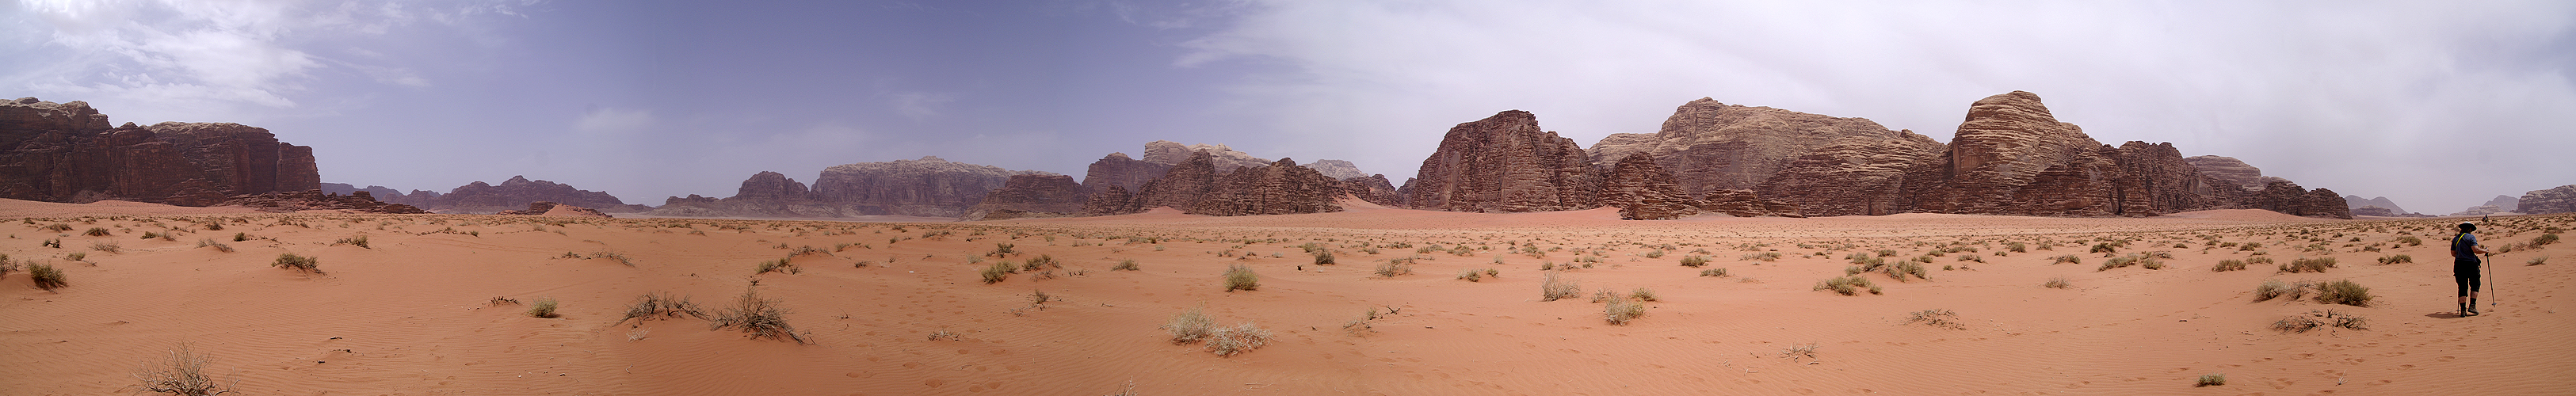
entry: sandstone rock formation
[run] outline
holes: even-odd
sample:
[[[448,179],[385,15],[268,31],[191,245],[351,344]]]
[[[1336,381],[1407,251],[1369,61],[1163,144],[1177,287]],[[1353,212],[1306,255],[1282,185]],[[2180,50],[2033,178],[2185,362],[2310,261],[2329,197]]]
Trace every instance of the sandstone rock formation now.
[[[1540,129],[1533,113],[1511,109],[1479,121],[1461,123],[1449,130],[1436,151],[1424,161],[1416,177],[1407,181],[1404,189],[1408,206],[1418,209],[1470,212],[1521,212],[1596,209],[1600,185],[1586,152],[1571,140]]]
[[[2204,174],[2220,180],[2228,181],[2246,189],[2260,189],[2274,181],[2287,181],[2287,179],[2263,175],[2260,169],[2232,157],[2208,155],[2185,158],[2187,162]]]
[[[2393,213],[2402,214],[2400,215],[2409,213],[2396,204],[2392,201],[2385,197],[2380,197],[2365,199],[2355,195],[2345,195],[2344,198],[2348,205],[2354,209],[2356,215],[2361,215],[2358,210],[2366,206],[2376,206]],[[2389,216],[2387,215],[2371,215],[2374,216]]]
[[[1185,161],[1196,152],[1208,152],[1211,156],[1217,173],[1229,172],[1235,169],[1268,165],[1272,161],[1252,156],[1248,153],[1234,150],[1224,144],[1205,144],[1185,145],[1175,142],[1159,140],[1146,143],[1143,161],[1169,165],[1177,165]]]
[[[1878,139],[1897,139],[1903,132],[1891,130],[1865,118],[1841,118],[1771,108],[1724,104],[1710,98],[1702,98],[1680,105],[1655,134],[1613,134],[1596,143],[1588,154],[1598,166],[1609,167],[1628,155],[1641,154],[1653,156],[1657,165],[1672,172],[1682,192],[1700,198],[1713,190],[1752,189],[1779,173],[1791,160],[1847,138]]]
[[[1130,191],[1141,189],[1145,183],[1161,176],[1171,168],[1172,164],[1165,164],[1133,159],[1122,153],[1112,153],[1089,165],[1087,172],[1081,184],[1084,188],[1094,191],[1104,190],[1107,186],[1117,186]]]
[[[1220,172],[1211,153],[1207,151],[1195,151],[1188,154],[1185,160],[1172,167],[1165,175],[1149,182],[1134,197],[1138,209],[1166,207],[1187,211],[1199,201],[1214,193]]]
[[[1905,194],[1909,169],[1928,169],[1936,164],[1947,150],[1946,146],[1923,135],[1901,130],[1897,136],[1885,138],[1848,137],[1791,160],[1780,171],[1755,189],[1762,195],[1788,201],[1803,207],[1804,214],[1809,216],[1884,215],[1908,212],[1911,208],[1911,199]],[[1920,175],[1928,178],[1936,175]]]
[[[2243,207],[2257,209],[2264,209],[2298,216],[2325,217],[2351,219],[2350,208],[2345,204],[2340,196],[2327,189],[2306,190],[2295,184],[2287,181],[2273,181],[2262,190],[2250,192],[2256,196]]]
[[[1704,212],[1722,213],[1737,217],[1803,217],[1801,208],[1798,204],[1784,200],[1763,198],[1751,190],[1718,190],[1710,192],[1702,201],[1700,209]]]
[[[1326,177],[1338,180],[1366,177],[1371,175],[1360,170],[1354,163],[1343,160],[1326,159],[1316,161],[1305,166],[1318,172]]]
[[[351,184],[341,183],[319,183],[319,190],[326,194],[350,195],[360,191],[368,192],[379,200],[389,202],[384,197],[404,195],[402,192],[387,187],[371,185],[364,188],[359,188]]]
[[[322,193],[319,189],[293,192],[273,192],[230,197],[220,205],[249,207],[268,212],[292,212],[308,210],[333,210],[355,213],[417,214],[428,212],[409,205],[384,203],[375,200],[368,191],[358,191],[347,195]]]
[[[842,216],[871,215],[895,215],[941,217],[957,217],[976,204],[991,190],[1002,187],[1013,174],[1048,173],[1028,171],[1010,171],[999,167],[953,162],[930,156],[919,159],[847,164],[826,168],[812,187],[813,199],[828,203]]]
[[[1116,185],[1109,185],[1103,190],[1095,191],[1084,204],[1079,216],[1101,216],[1131,214],[1140,212],[1139,201],[1124,188]]]
[[[1604,180],[1599,201],[1602,205],[1620,208],[1619,215],[1626,220],[1666,220],[1699,214],[1700,201],[1681,192],[1671,174],[1657,164],[1652,155],[1631,155],[1621,158]]]
[[[2459,212],[2451,213],[2445,216],[2482,216],[2496,214],[2504,214],[2515,213],[2508,209],[2492,205],[2482,205],[2465,209]]]
[[[734,196],[721,199],[691,195],[687,197],[668,197],[662,205],[646,213],[659,216],[718,217],[766,217],[775,218],[840,217],[838,211],[827,203],[816,200],[804,184],[777,172],[763,171],[748,178],[740,184]]]
[[[2576,185],[2566,185],[2549,189],[2529,191],[2517,199],[2515,212],[2530,214],[2546,214],[2576,212]]]
[[[1399,191],[1383,174],[1377,174],[1364,177],[1341,178],[1342,185],[1341,190],[1345,193],[1367,202],[1388,207],[1405,207]]]
[[[1977,100],[1939,163],[1907,170],[1904,189],[1911,211],[1943,213],[2047,216],[2148,216],[2185,211],[2236,208],[2263,208],[2301,216],[2349,218],[2349,207],[2328,189],[2306,190],[2285,181],[2271,181],[2255,190],[2202,174],[2170,144],[2125,143],[2118,147],[2103,145],[2086,136],[2077,125],[2056,121],[2035,94],[2017,91]]]
[[[112,127],[107,117],[80,101],[58,104],[30,97],[0,103],[0,198],[56,202],[90,202],[113,199],[191,206],[218,205],[237,195],[319,190],[319,177],[311,148],[281,142],[265,129],[229,123],[190,123],[168,122],[147,126],[124,125]]]
[[[2357,208],[2352,208],[2350,213],[2355,216],[2364,216],[2391,217],[2400,216],[2400,213],[2388,208],[2371,205]]]
[[[599,217],[603,218],[614,217],[597,210],[570,205],[565,205],[552,202],[539,201],[530,203],[527,209],[497,212],[496,215],[520,215],[570,217]]]
[[[990,191],[979,203],[964,213],[959,219],[967,221],[1039,217],[1061,217],[1079,214],[1088,200],[1089,192],[1068,175],[1048,174],[1023,174],[1011,176],[1001,188]]]
[[[1338,212],[1343,210],[1336,201],[1343,195],[1341,188],[1342,182],[1325,176],[1315,170],[1298,165],[1291,159],[1284,158],[1266,166],[1238,169],[1224,175],[1204,198],[1192,204],[1186,213],[1216,216],[1269,215]]]
[[[531,180],[521,176],[515,176],[498,185],[476,181],[428,199],[426,209],[446,213],[486,214],[522,208],[534,202],[553,202],[590,208],[617,208],[621,211],[639,212],[651,209],[638,205],[630,205],[605,192],[581,190],[572,186],[541,180]]]

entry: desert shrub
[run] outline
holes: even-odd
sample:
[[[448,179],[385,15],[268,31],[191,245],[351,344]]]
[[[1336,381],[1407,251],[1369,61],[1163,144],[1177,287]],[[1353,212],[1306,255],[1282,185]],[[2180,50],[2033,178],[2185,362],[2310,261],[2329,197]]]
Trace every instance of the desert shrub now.
[[[2026,245],[2022,242],[2009,242],[2006,247],[2008,251],[2015,253],[2026,253]]]
[[[1975,254],[1964,254],[1955,257],[1955,261],[1966,262],[1972,261],[1982,263],[1984,262],[1982,256]]]
[[[1224,273],[1226,292],[1241,290],[1256,290],[1258,286],[1259,276],[1248,266],[1241,264],[1231,264]],[[1407,270],[1409,274],[1409,265]]]
[[[1645,314],[1646,306],[1641,302],[1626,298],[1613,297],[1604,305],[1605,319],[1612,325],[1624,325]]]
[[[1328,250],[1323,250],[1314,253],[1314,264],[1321,265],[1332,265],[1337,264],[1335,256]]]
[[[539,318],[556,318],[560,316],[557,312],[558,302],[552,298],[541,298],[534,303],[526,313],[529,316]]]
[[[1811,290],[1830,290],[1843,295],[1856,295],[1861,289],[1866,288],[1874,294],[1878,294],[1878,287],[1865,278],[1857,276],[1844,276],[1846,277],[1830,278],[1821,282]]]
[[[2262,244],[2253,242],[2248,242],[2238,246],[2240,251],[2253,251],[2262,246]]]
[[[2288,283],[2275,279],[2263,281],[2255,290],[2256,302],[2285,297],[2291,300],[2301,299],[2314,284],[2306,281],[2295,283]]]
[[[1710,260],[1707,256],[1692,255],[1684,257],[1680,261],[1680,265],[1688,267],[1700,267],[1706,265]]]
[[[1659,258],[1665,255],[1665,252],[1661,250],[1651,250],[1641,255],[1644,257],[1649,258]]]
[[[112,235],[110,231],[104,228],[94,227],[84,232],[84,235],[96,237],[103,236],[107,236]]]
[[[2539,256],[2531,259],[2527,261],[2527,266],[2533,266],[2542,265],[2546,263],[2548,256]]]
[[[1911,313],[1907,321],[1908,324],[1921,323],[1935,327],[1955,329],[1965,329],[1966,325],[1959,320],[1954,312],[1946,309],[1928,309]]]
[[[1727,268],[1710,268],[1702,270],[1699,274],[1699,276],[1708,277],[1724,277],[1729,276]]]
[[[2527,245],[2533,248],[2537,248],[2541,246],[2558,242],[2560,238],[2557,233],[2547,233],[2536,237]]]
[[[2363,307],[2367,307],[2374,297],[2369,292],[2368,288],[2347,280],[2332,281],[2317,286],[2317,303],[2339,304]]]
[[[1043,254],[1029,260],[1023,266],[1023,271],[1035,271],[1044,268],[1063,268],[1062,263],[1048,254]]]
[[[1908,274],[1917,279],[1928,279],[1928,273],[1924,267],[1918,263],[1909,261],[1885,267],[1888,275],[1895,280],[1904,281]]]
[[[2395,240],[2396,243],[2400,243],[2412,246],[2420,246],[2423,242],[2420,238],[2413,236],[2401,236]]]
[[[2377,260],[2380,264],[2385,265],[2403,263],[2411,263],[2413,260],[2410,255],[2400,254],[2395,255],[2383,256]]]
[[[1473,269],[1462,269],[1460,273],[1455,277],[1458,279],[1467,280],[1473,282],[1477,282],[1481,280],[1482,274],[1481,272]]]
[[[2091,247],[2089,253],[2114,253],[2117,251],[2117,247],[2109,243],[2097,243]]]
[[[1264,346],[1273,339],[1272,333],[1251,323],[1247,322],[1231,328],[1215,328],[1208,335],[1206,349],[1219,356],[1230,356],[1247,352]]]
[[[47,231],[64,232],[72,231],[73,227],[64,223],[57,223],[39,228]]]
[[[1595,303],[1605,303],[1614,299],[1622,298],[1622,295],[1605,287],[1596,289],[1590,302]]]
[[[232,393],[229,384],[221,384],[206,375],[205,371],[211,359],[207,356],[193,353],[185,343],[169,351],[161,360],[145,362],[132,374],[138,382],[136,389],[143,392],[160,393],[187,396],[206,396]]]
[[[1413,273],[1411,266],[1412,259],[1406,258],[1399,258],[1397,259],[1391,259],[1377,267],[1374,272],[1377,276],[1386,277],[1393,277]]]
[[[1007,279],[1007,276],[1013,272],[1016,267],[1011,263],[1006,261],[1002,262],[996,262],[981,270],[979,274],[984,282],[988,284],[997,283]]]
[[[684,298],[674,298],[666,293],[652,292],[639,297],[638,301],[630,305],[623,318],[615,324],[621,324],[630,320],[641,322],[656,319],[666,319],[686,316],[704,319],[708,316],[695,304]]]
[[[2195,387],[2219,386],[2226,384],[2226,376],[2222,373],[2200,375],[2195,382]]]
[[[996,248],[984,254],[988,256],[999,257],[1005,257],[1018,253],[1014,250],[1015,245],[1008,243],[996,243]]]
[[[149,231],[144,232],[139,239],[158,239],[163,237],[163,234],[157,232]]]
[[[734,306],[719,311],[711,321],[710,330],[717,330],[729,328],[737,329],[756,339],[763,338],[777,340],[792,341],[801,344],[812,343],[802,334],[796,333],[790,324],[786,322],[784,315],[787,311],[781,307],[782,300],[761,298],[752,290],[747,290],[744,294],[738,298]]]
[[[49,291],[67,286],[64,274],[50,264],[29,264],[27,267],[34,285],[41,289]]]
[[[2043,284],[2044,287],[2049,288],[2066,289],[2071,287],[2070,281],[2063,277],[2054,277]]]
[[[1897,251],[1890,249],[1883,249],[1881,250],[1877,250],[1874,254],[1878,257],[1890,257],[1895,256],[1899,253]]]
[[[1644,287],[1640,287],[1632,290],[1628,297],[1641,301],[1660,301],[1653,290]]]
[[[197,247],[213,247],[220,252],[231,253],[229,252],[234,252],[234,249],[220,242],[215,242],[212,238],[202,239],[197,243]]]
[[[1761,253],[1748,253],[1739,257],[1739,261],[1776,261],[1783,256],[1778,252],[1763,252]]]
[[[1137,261],[1131,259],[1121,260],[1120,263],[1112,267],[1111,270],[1117,270],[1136,271],[1140,270]]]
[[[2062,255],[2051,257],[2052,265],[2057,264],[2081,264],[2081,258],[2075,255]]]
[[[245,241],[249,238],[246,233],[241,232],[237,232],[232,240],[235,242],[241,242]]]
[[[2238,271],[2247,269],[2247,263],[2241,260],[2229,259],[2221,261],[2211,269],[2215,272]]]
[[[48,239],[40,243],[40,247],[61,248],[61,244],[60,239]]]
[[[789,273],[793,273],[799,270],[791,263],[788,258],[777,258],[779,259],[768,260],[760,262],[757,266],[755,275],[772,272]]]
[[[2271,257],[2251,257],[2245,260],[2248,265],[2263,265],[2274,264],[2275,262]]]
[[[363,248],[371,248],[368,241],[368,237],[364,235],[357,235],[359,236],[348,237],[339,239],[332,243],[332,245],[338,245],[345,244],[357,246]]]
[[[1176,344],[1185,344],[1197,342],[1210,336],[1216,326],[1215,322],[1205,314],[1204,307],[1195,307],[1191,309],[1175,315],[1162,327],[1172,336],[1171,341]]]
[[[103,241],[92,241],[91,250],[112,253],[117,253],[121,252],[121,245],[113,242]]]
[[[318,269],[318,258],[297,255],[290,253],[282,253],[272,264],[273,267],[289,269],[309,273],[322,273]]]
[[[2286,273],[2315,272],[2320,273],[2324,272],[2329,268],[2336,267],[2336,258],[2326,257],[2324,258],[2300,258],[2294,259],[2291,263],[2279,266],[2279,272]]]
[[[1545,272],[1542,284],[1542,301],[1552,301],[1579,296],[1580,291],[1579,280],[1561,279],[1558,272]]]

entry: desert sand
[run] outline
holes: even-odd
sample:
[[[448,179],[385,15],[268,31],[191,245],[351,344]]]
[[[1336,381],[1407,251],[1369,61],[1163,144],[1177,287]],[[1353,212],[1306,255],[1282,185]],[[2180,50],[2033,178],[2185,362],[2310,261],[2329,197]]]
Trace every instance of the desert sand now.
[[[180,344],[211,358],[207,373],[244,394],[374,394],[397,395],[608,394],[1024,395],[1379,394],[1629,395],[1639,394],[2576,394],[2576,320],[2575,255],[2567,242],[2529,246],[2543,235],[2576,227],[2576,215],[2498,217],[2479,234],[2490,247],[2523,246],[2494,256],[2502,299],[2483,316],[2455,317],[2445,240],[2457,219],[2323,220],[2248,210],[2193,212],[2153,218],[2052,218],[1913,214],[1799,219],[1704,216],[1672,221],[1618,221],[1613,210],[1510,214],[1428,212],[1356,205],[1345,213],[1207,218],[1163,210],[1127,216],[933,224],[711,219],[614,219],[523,216],[212,213],[123,204],[77,205],[0,201],[0,249],[12,262],[58,267],[69,285],[43,291],[22,268],[0,280],[0,395],[88,395],[132,392],[136,373]],[[749,290],[781,304],[794,331],[813,343],[756,338],[691,317],[625,321],[628,307],[648,292],[684,296],[713,313]],[[1220,357],[1203,343],[1175,344],[1163,325],[1196,306],[1224,327],[1253,322],[1276,337],[1260,348]],[[2255,286],[2270,281],[2351,281],[2370,288],[2368,307],[2322,303],[2309,296],[2256,301]],[[1881,292],[1816,290],[1821,281],[1845,276],[1857,256],[1893,263],[1922,259],[1923,279],[1862,272]],[[1624,295],[1650,288],[1643,315],[1623,325],[1609,323],[1595,291]],[[2367,319],[2359,328],[2273,329],[2277,321],[2328,311]],[[995,262],[1023,263],[1044,256],[1060,263],[986,283],[978,273]],[[1543,302],[1543,273],[1580,282],[1580,296]],[[1226,291],[1223,272],[1238,263],[1260,275],[1256,290]],[[2302,258],[2338,260],[2324,273],[2282,273],[2275,268]],[[318,258],[318,274],[271,266],[286,253]],[[525,313],[541,298],[560,302],[558,318]],[[2102,269],[2112,259],[2163,256],[2155,264]],[[1411,273],[1378,277],[1379,267],[1409,257]],[[2212,271],[2223,260],[2258,260],[2244,271]],[[791,268],[755,275],[763,262],[787,258]],[[1308,245],[1332,252],[1337,264],[1319,266]],[[2195,387],[2203,374],[2224,374],[2225,385]],[[1926,310],[1948,310],[1938,321],[1909,321]],[[1111,270],[1126,259],[1139,270]]]

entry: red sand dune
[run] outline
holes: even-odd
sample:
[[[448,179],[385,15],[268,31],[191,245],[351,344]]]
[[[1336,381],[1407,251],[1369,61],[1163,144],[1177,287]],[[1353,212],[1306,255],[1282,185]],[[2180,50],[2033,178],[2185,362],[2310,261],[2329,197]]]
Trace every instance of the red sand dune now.
[[[213,358],[210,371],[247,394],[1112,394],[1131,382],[1137,394],[2576,394],[2576,318],[2555,311],[2576,308],[2576,259],[2565,242],[2498,255],[2503,304],[2482,317],[2453,318],[2443,220],[2341,221],[2219,210],[2128,220],[1908,214],[1810,219],[1703,217],[1658,222],[1618,221],[1610,210],[1475,215],[1356,206],[1344,213],[1214,218],[1161,210],[1129,216],[928,224],[498,216],[208,213],[126,203],[71,205],[20,202],[0,204],[0,254],[62,269],[70,286],[50,292],[36,288],[23,269],[0,279],[0,395],[100,394],[129,392],[137,366],[184,342]],[[747,288],[783,303],[788,321],[817,344],[750,339],[694,318],[618,323],[629,303],[648,292],[669,292],[711,309],[731,305]],[[1201,306],[1222,325],[1251,322],[1276,333],[1276,341],[1248,353],[1222,358],[1197,345],[1175,345],[1159,326],[1184,309]],[[1847,296],[1811,289],[1821,280],[1844,275],[1848,254],[1886,249],[1894,263],[1932,253],[1925,280],[1865,273],[1885,294]],[[2265,280],[2354,280],[2378,298],[2368,307],[2253,298],[2253,288]],[[2499,217],[2484,235],[2490,246],[2529,243],[2551,227],[2576,228],[2576,215]],[[1592,293],[1650,288],[1659,298],[1627,326],[1609,324]],[[2367,330],[2271,331],[2276,320],[2327,309],[2368,318]],[[2255,259],[2338,258],[2327,273],[2284,274],[2260,263],[2245,271],[2212,272],[2215,262]],[[1582,297],[1541,302],[1542,267],[1574,263],[1580,256],[1600,261],[1560,275],[1581,282]],[[1027,271],[987,285],[976,272],[995,261],[1025,262],[1041,254],[1064,262],[1047,280]],[[2108,240],[2128,241],[2115,254],[2166,251],[2165,268],[2098,268],[2108,258],[2087,248]],[[1245,264],[1262,276],[1257,290],[1225,292],[1220,275],[1228,264]],[[304,274],[269,266],[282,252],[317,257],[322,274]],[[1907,322],[1913,312],[1955,311],[1957,329]],[[1356,335],[1341,328],[1372,308],[1395,311]],[[527,305],[545,297],[561,301],[560,318],[530,318]],[[1376,266],[1416,256],[1410,275],[1374,277]],[[1731,276],[1707,277],[1677,262],[1696,254]],[[1300,245],[1329,247],[1340,264],[1318,266]],[[797,272],[753,274],[758,263],[784,257]],[[2224,372],[2226,385],[2194,388],[2195,377]],[[1500,275],[1469,282],[1454,275],[1490,268]],[[2411,255],[2412,263],[2377,264],[2394,253]],[[333,243],[363,234],[368,247]],[[144,232],[175,233],[174,240],[140,238]],[[2060,255],[2078,256],[2080,264],[2051,264]],[[999,242],[1021,254],[993,257]],[[1812,357],[1782,351],[1813,344]],[[1109,270],[1132,258],[1140,271]],[[1059,298],[1034,307],[1036,291]],[[2252,251],[2217,243],[2261,243]],[[2072,288],[2040,287],[2056,277]]]

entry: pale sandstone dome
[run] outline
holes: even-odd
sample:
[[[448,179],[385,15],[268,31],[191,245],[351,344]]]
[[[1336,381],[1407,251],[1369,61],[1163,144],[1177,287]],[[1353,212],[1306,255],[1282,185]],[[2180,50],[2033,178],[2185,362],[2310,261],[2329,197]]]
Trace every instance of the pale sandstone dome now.
[[[1372,175],[1362,171],[1354,163],[1344,160],[1324,159],[1303,166],[1313,169],[1328,178],[1339,180],[1367,177]]]
[[[2185,158],[2186,161],[2204,174],[2218,179],[2235,183],[2241,187],[2251,189],[2262,188],[2273,181],[2289,181],[2282,178],[2263,175],[2260,169],[2235,158],[2215,155],[2203,155]],[[2394,209],[2394,206],[2383,206]]]

